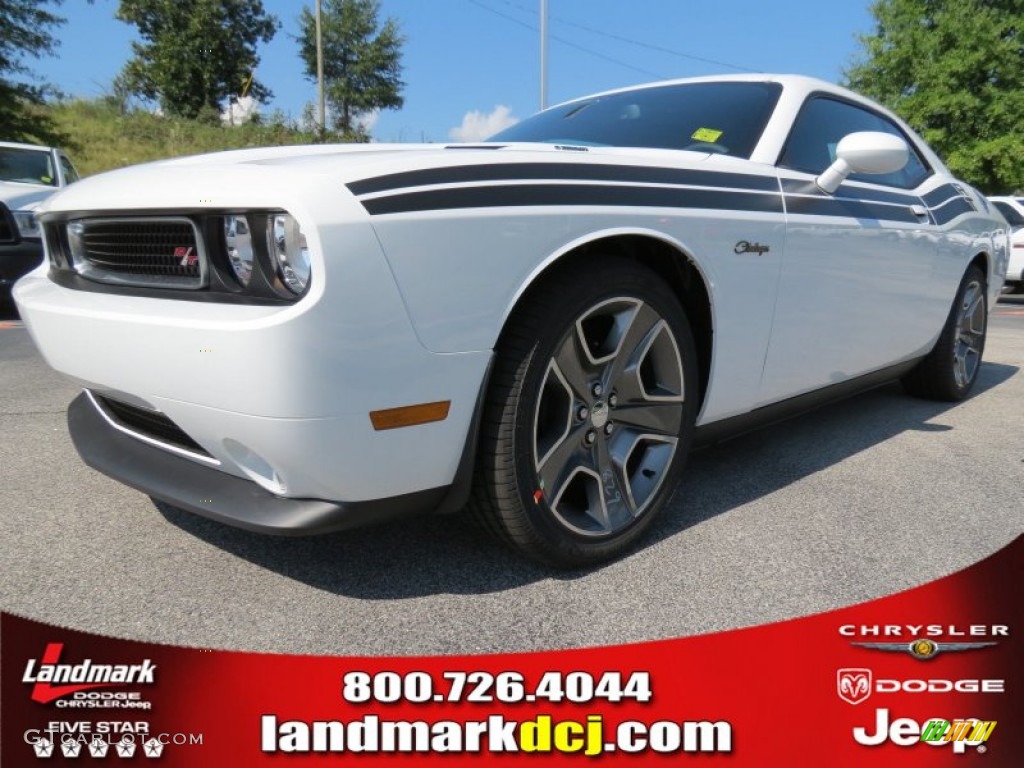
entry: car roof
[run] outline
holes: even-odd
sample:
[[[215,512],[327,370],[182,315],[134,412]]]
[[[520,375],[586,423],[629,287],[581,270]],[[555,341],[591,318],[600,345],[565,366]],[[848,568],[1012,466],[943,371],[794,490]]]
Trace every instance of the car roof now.
[[[49,152],[53,150],[53,148],[46,146],[25,143],[0,141],[0,148],[12,148],[21,149],[44,152]]]
[[[563,103],[570,103],[591,98],[632,91],[671,85],[695,83],[731,82],[744,82],[777,83],[789,90],[804,94],[822,91],[839,95],[864,103],[876,109],[881,105],[852,91],[824,80],[807,76],[790,74],[749,73],[745,74],[731,74],[672,79],[618,88],[592,94],[578,98],[571,99]]]

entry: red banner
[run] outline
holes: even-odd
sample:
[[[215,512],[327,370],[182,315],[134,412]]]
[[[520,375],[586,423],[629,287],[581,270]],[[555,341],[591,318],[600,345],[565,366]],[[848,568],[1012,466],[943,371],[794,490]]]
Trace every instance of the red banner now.
[[[904,593],[833,612],[749,629],[632,645],[540,653],[439,657],[326,657],[271,655],[173,647],[102,637],[3,614],[0,623],[0,765],[16,767],[62,762],[182,766],[323,765],[349,761],[382,765],[541,762],[577,765],[591,757],[606,765],[661,764],[690,759],[748,766],[1019,766],[1024,764],[1024,645],[1021,641],[1024,540],[1023,536],[1003,550],[964,571]],[[686,595],[680,595],[678,610],[686,611]]]

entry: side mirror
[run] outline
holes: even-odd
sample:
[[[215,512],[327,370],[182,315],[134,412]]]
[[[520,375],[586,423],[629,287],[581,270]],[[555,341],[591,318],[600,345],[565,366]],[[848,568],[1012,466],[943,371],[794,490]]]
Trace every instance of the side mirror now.
[[[891,134],[879,132],[857,132],[845,136],[836,147],[836,161],[815,180],[816,185],[827,194],[834,194],[840,185],[851,173],[866,174],[888,174],[902,169],[907,163],[909,156],[909,149],[904,139]]]

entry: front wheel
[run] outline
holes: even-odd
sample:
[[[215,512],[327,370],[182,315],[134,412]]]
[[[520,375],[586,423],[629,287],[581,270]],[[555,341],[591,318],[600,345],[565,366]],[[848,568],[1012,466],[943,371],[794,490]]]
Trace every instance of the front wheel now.
[[[944,327],[934,348],[920,363],[903,378],[902,383],[909,394],[929,399],[945,401],[960,401],[966,396],[976,381],[981,364],[986,339],[988,310],[985,274],[977,266],[971,265],[965,273]]]
[[[567,566],[591,565],[618,555],[639,539],[672,494],[693,437],[697,400],[696,354],[689,323],[675,296],[655,272],[628,260],[598,257],[571,271],[563,268],[550,275],[520,303],[500,341],[481,434],[481,451],[471,509],[494,534],[527,556],[551,564]]]

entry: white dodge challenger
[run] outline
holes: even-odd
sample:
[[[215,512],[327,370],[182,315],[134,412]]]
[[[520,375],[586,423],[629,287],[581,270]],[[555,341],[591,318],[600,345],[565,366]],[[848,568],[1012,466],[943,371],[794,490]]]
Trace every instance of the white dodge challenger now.
[[[898,377],[914,395],[957,401],[971,390],[982,360],[988,310],[1004,281],[1009,227],[976,190],[952,177],[940,159],[895,115],[842,88],[804,77],[759,75],[674,81],[600,94],[550,108],[478,145],[364,145],[255,149],[159,162],[89,178],[52,197],[41,216],[49,262],[21,280],[14,291],[22,317],[49,364],[83,386],[67,417],[75,447],[92,467],[179,508],[251,530],[289,535],[326,532],[416,512],[470,509],[500,538],[528,556],[560,566],[604,561],[635,543],[675,491],[690,447]]]

